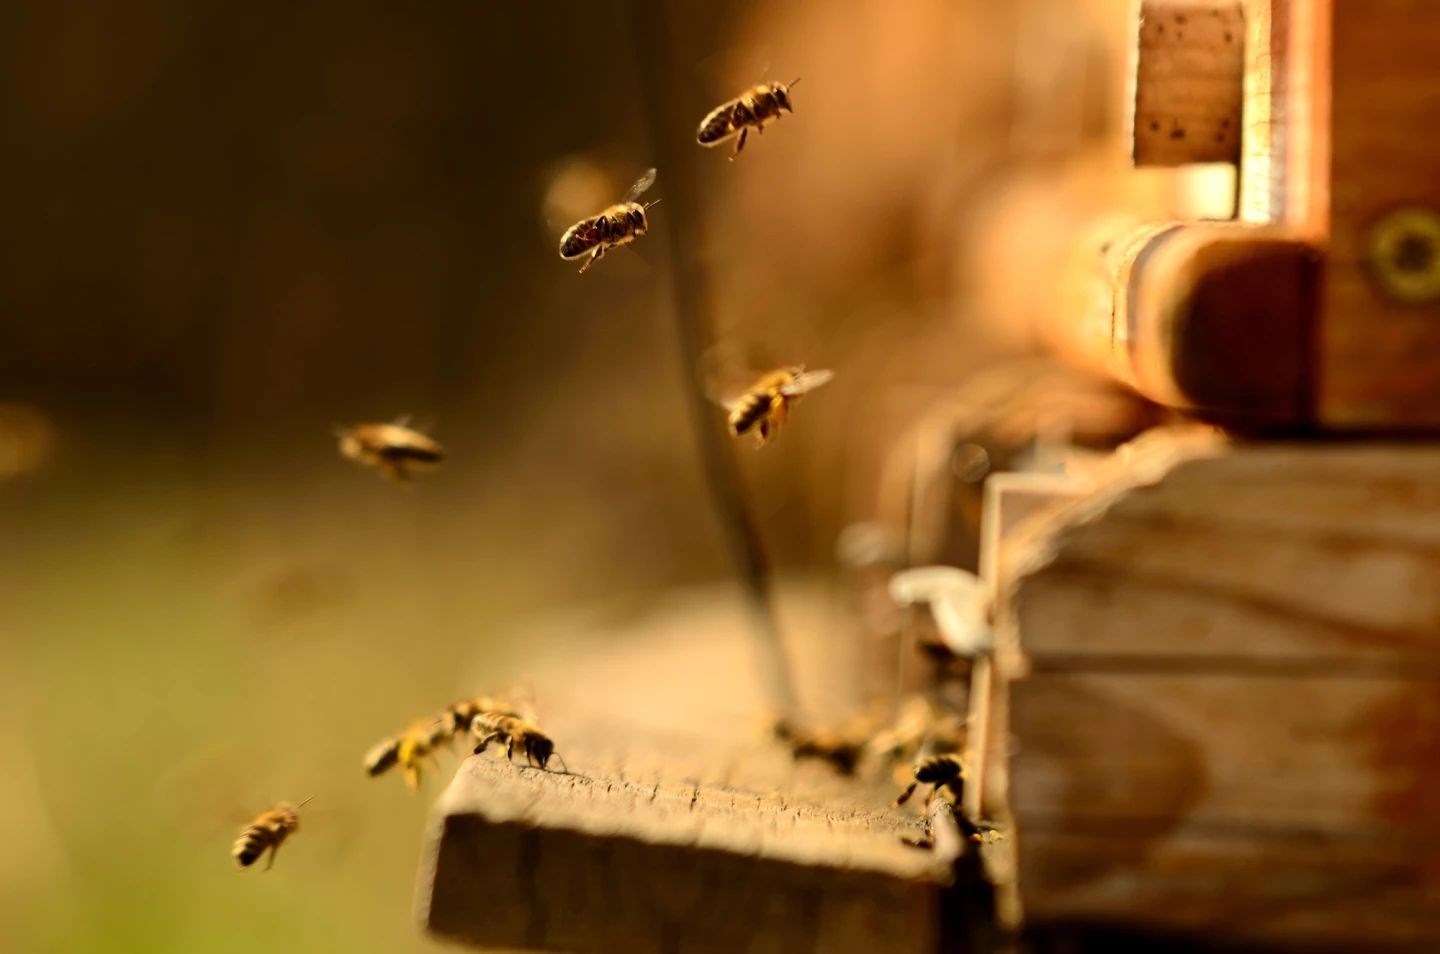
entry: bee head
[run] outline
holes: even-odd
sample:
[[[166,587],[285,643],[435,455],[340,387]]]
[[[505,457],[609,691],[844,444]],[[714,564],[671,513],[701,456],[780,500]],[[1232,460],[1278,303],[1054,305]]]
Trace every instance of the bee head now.
[[[773,88],[773,92],[777,105],[781,110],[793,113],[794,110],[789,97],[789,89],[799,82],[799,78],[787,84],[775,83]]]
[[[532,737],[529,744],[530,752],[541,769],[545,769],[554,752],[554,743],[550,738],[537,734]]]

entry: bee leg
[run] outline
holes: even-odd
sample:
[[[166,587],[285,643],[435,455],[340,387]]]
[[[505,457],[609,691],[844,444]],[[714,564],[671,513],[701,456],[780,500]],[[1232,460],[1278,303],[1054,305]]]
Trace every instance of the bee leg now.
[[[512,736],[507,742],[506,752],[507,760],[513,761],[514,740]]]
[[[747,126],[742,128],[739,134],[735,149],[729,158],[731,162],[740,154],[745,144],[749,129]]]
[[[421,771],[417,765],[409,765],[405,767],[405,778],[408,789],[413,792],[418,790],[421,777]]]
[[[273,866],[275,857],[278,852],[279,842],[271,843],[267,863],[265,870],[270,870]]]
[[[605,246],[601,245],[596,248],[578,271],[582,274],[586,272],[592,265],[603,257],[606,250]]]
[[[908,846],[919,849],[926,850],[934,849],[934,841],[933,837],[927,833],[919,836],[902,835],[900,838],[901,842]]]
[[[473,754],[480,754],[484,752],[490,743],[494,741],[499,737],[498,733],[492,732],[482,738],[473,750]]]
[[[913,794],[919,783],[917,782],[911,782],[895,800],[892,807],[899,807],[905,804]]]
[[[769,419],[763,419],[758,424],[755,431],[756,443],[756,448],[763,448],[768,442],[771,431]]]

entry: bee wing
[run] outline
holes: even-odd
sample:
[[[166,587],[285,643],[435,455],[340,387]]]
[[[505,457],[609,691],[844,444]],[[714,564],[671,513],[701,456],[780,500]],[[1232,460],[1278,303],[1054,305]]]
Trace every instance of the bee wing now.
[[[657,177],[657,171],[654,167],[646,171],[631,187],[624,201],[629,202],[634,201],[654,185]]]
[[[786,385],[781,389],[782,393],[788,396],[799,396],[817,388],[831,380],[834,376],[834,372],[828,368],[799,373],[792,382]]]

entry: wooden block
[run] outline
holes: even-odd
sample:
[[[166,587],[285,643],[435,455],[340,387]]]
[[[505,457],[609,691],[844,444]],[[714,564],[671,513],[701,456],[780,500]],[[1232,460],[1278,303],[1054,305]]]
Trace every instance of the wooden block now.
[[[1087,922],[1185,932],[1217,941],[1408,950],[1440,928],[1440,550],[1440,444],[1252,445],[1156,438],[1119,457],[1115,472],[1089,497],[1061,508],[1031,530],[1000,571],[1004,588],[1003,705],[996,706],[986,798],[1001,803],[1015,825],[1020,896],[1030,923]]]
[[[743,606],[728,587],[672,597],[666,606],[613,632],[598,631],[594,616],[554,622],[565,633],[590,629],[591,649],[577,653],[573,638],[559,657],[528,656],[529,684],[541,721],[573,774],[539,771],[488,753],[466,759],[434,809],[420,878],[419,921],[435,936],[480,947],[577,952],[850,951],[938,952],[957,923],[950,906],[973,896],[957,888],[955,860],[901,843],[922,833],[921,813],[889,808],[899,788],[888,773],[871,771],[847,778],[814,761],[796,762],[770,735],[770,712],[756,683]],[[799,695],[818,726],[857,709],[845,696],[833,599],[792,585],[781,590],[789,649],[797,663]]]
[[[1140,0],[1137,30],[1132,121],[1132,154],[1136,165],[1177,165],[1206,162],[1239,162],[1241,140],[1245,26],[1240,0]]]
[[[1321,418],[1343,429],[1378,426],[1440,429],[1440,129],[1435,122],[1440,113],[1440,18],[1429,0],[1333,0],[1333,21],[1328,25],[1334,77],[1330,105],[1328,187],[1329,249],[1322,294],[1323,306],[1318,344]]]
[[[1096,244],[1090,254],[1076,255],[1068,284],[1078,291],[1073,312],[1047,330],[1047,338],[1068,360],[1117,379],[1155,401],[1237,429],[1263,431],[1295,426],[1313,419],[1315,295],[1321,258],[1315,247],[1276,229],[1239,223],[1159,223],[1139,228],[1130,227]]]
[[[942,889],[951,873],[933,854],[902,845],[901,834],[918,835],[918,826],[897,812],[834,809],[792,802],[779,792],[761,793],[683,782],[637,782],[618,775],[565,775],[522,769],[484,756],[468,759],[437,807],[426,884],[433,886],[421,910],[426,929],[438,936],[482,946],[583,952],[892,951],[932,952],[937,950]]]

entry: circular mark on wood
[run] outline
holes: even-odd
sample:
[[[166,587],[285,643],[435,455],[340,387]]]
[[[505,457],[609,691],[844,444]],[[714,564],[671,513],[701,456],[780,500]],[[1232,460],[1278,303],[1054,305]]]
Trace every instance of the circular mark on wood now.
[[[1411,304],[1423,304],[1440,301],[1440,214],[1427,208],[1407,207],[1392,211],[1373,226],[1366,240],[1367,256],[1372,280],[1392,299]]]

